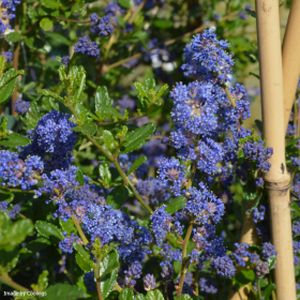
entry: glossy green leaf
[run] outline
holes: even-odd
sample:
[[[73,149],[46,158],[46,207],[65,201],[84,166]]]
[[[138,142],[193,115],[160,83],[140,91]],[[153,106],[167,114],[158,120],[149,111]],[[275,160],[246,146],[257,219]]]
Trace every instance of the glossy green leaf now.
[[[0,145],[9,148],[15,148],[20,146],[24,146],[30,143],[30,139],[29,139],[26,137],[16,133],[13,133],[6,136],[5,137],[5,138],[0,140]]]
[[[54,25],[52,20],[48,18],[42,18],[39,24],[41,28],[45,31],[51,31],[53,29],[53,25]]]
[[[155,290],[151,291],[148,291],[145,298],[147,300],[164,300],[164,298],[162,294],[159,290]]]
[[[58,283],[50,286],[44,291],[48,294],[42,299],[49,300],[67,299],[70,300],[77,300],[82,298],[86,298],[86,296],[84,292],[76,286],[62,283]]]
[[[107,87],[103,86],[101,86],[97,88],[95,96],[95,112],[97,116],[100,121],[104,121],[108,119],[119,118],[120,116],[119,112],[113,107],[113,101],[110,97],[108,93]]]
[[[156,128],[154,124],[150,123],[142,127],[129,132],[126,136],[125,141],[123,145],[123,149],[124,148],[122,152],[125,153],[131,152],[138,149],[143,146],[146,142],[147,139],[154,133]]]
[[[134,298],[134,293],[132,289],[126,288],[124,289],[123,289],[119,296],[119,300],[133,300]]]
[[[60,240],[64,238],[64,236],[61,231],[58,227],[48,222],[44,221],[38,221],[35,223],[35,227],[39,235],[43,236],[47,238],[54,237]]]
[[[182,196],[178,197],[170,199],[169,203],[166,208],[166,211],[170,214],[172,215],[173,214],[179,210],[184,208],[186,204],[186,198]]]
[[[10,69],[7,71],[1,76],[0,81],[0,103],[4,103],[10,97],[13,92],[19,75],[23,74],[23,71],[17,71],[14,69]]]
[[[142,155],[138,157],[133,163],[129,169],[127,173],[128,173],[128,175],[136,171],[141,165],[147,161],[147,157],[143,155]]]

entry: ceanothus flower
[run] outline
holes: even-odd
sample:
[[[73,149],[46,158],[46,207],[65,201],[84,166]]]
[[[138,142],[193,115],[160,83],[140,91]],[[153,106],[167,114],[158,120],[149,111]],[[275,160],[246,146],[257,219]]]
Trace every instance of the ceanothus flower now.
[[[224,213],[224,205],[221,199],[217,198],[212,191],[210,191],[204,183],[200,181],[199,188],[192,187],[185,192],[188,198],[186,205],[185,210],[197,223],[201,224],[212,223],[216,224],[220,221]]]
[[[114,25],[113,27],[114,20],[113,16],[109,14],[104,16],[100,18],[96,15],[98,14],[93,13],[90,17],[91,25],[91,32],[98,35],[103,36],[108,36],[112,34],[114,30]]]
[[[224,155],[223,148],[221,144],[214,141],[213,139],[208,138],[205,140],[201,140],[198,145],[199,155],[199,159],[197,163],[197,165],[198,169],[205,173],[209,175],[212,175],[217,174],[221,172],[221,166],[223,159]]]
[[[231,55],[227,51],[229,47],[228,43],[224,40],[219,40],[216,35],[215,29],[211,28],[204,31],[204,32],[193,37],[192,41],[184,48],[184,55],[185,63],[181,66],[185,76],[206,79],[217,79],[222,85],[230,81],[231,81],[232,74],[233,60]]]
[[[15,104],[15,108],[16,112],[20,114],[24,114],[29,110],[30,106],[30,102],[28,101],[23,100],[22,97],[20,97],[16,100]]]
[[[246,159],[255,163],[257,168],[264,172],[268,172],[271,166],[268,160],[271,156],[273,152],[271,148],[265,148],[265,147],[262,140],[260,140],[256,142],[251,142],[249,141],[244,144],[243,149],[244,154]]]
[[[96,42],[91,41],[88,36],[84,36],[84,37],[79,38],[78,42],[74,45],[74,52],[92,57],[99,57],[100,55],[100,51],[98,46]]]
[[[170,214],[166,212],[166,207],[167,206],[163,205],[156,210],[151,217],[151,225],[152,229],[157,245],[161,246],[168,232],[170,231],[171,227],[171,223],[173,219],[171,215]]]
[[[27,156],[24,160],[20,158],[18,153],[5,150],[0,150],[0,185],[10,187],[19,187],[24,190],[28,190],[34,186],[38,183],[38,179],[43,171],[44,165],[40,157],[35,155]]]
[[[215,132],[218,127],[218,118],[217,116],[218,104],[215,99],[214,90],[214,84],[207,82],[201,82],[195,81],[186,85],[178,82],[171,92],[171,97],[173,101],[173,108],[171,114],[173,120],[177,127],[184,129],[187,132],[194,134],[208,136]]]
[[[229,256],[225,255],[225,256],[213,258],[212,265],[215,270],[216,270],[217,274],[223,277],[230,278],[231,278],[235,275],[236,271],[236,269],[233,263],[233,262]]]
[[[272,257],[276,256],[277,253],[276,252],[274,245],[268,242],[264,242],[266,243],[263,243],[262,250],[262,257],[266,260],[267,260]]]
[[[79,242],[80,240],[76,235],[72,234],[69,236],[65,236],[65,238],[59,242],[59,247],[63,253],[67,253],[69,254],[73,253],[73,244]]]
[[[159,162],[158,176],[157,177],[164,185],[168,186],[172,193],[176,196],[180,196],[181,194],[181,190],[185,181],[185,171],[184,167],[180,162],[180,161],[174,158],[162,158]]]
[[[256,224],[264,220],[266,211],[266,207],[263,205],[258,206],[260,207],[255,207],[252,212],[252,215],[254,223],[256,223]]]
[[[73,131],[75,124],[68,119],[70,119],[70,115],[53,110],[42,117],[39,121],[34,129],[28,132],[29,137],[32,143],[24,147],[21,153],[21,157],[27,156],[28,154],[40,156],[45,164],[45,171],[49,172],[56,169],[65,169],[69,167],[72,159],[72,153],[76,140],[76,135]]]
[[[143,279],[144,287],[145,290],[148,291],[153,290],[155,289],[157,284],[156,285],[156,281],[155,278],[153,274],[149,274],[149,273],[145,275]]]
[[[218,289],[209,281],[205,278],[200,278],[199,283],[199,285],[201,292],[208,294],[216,294],[218,291]]]
[[[142,266],[139,261],[134,261],[129,267],[128,269],[124,271],[125,277],[125,286],[133,287],[136,283],[136,279],[138,279],[141,277],[142,273]]]

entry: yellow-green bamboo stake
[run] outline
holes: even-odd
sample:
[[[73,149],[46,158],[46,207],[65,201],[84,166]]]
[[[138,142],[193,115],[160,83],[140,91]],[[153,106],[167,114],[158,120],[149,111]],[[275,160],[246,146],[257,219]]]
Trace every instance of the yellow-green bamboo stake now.
[[[285,128],[287,128],[292,107],[295,100],[295,96],[297,88],[299,78],[300,70],[300,0],[293,0],[292,2],[284,37],[283,46],[283,69],[284,91],[284,101],[285,109],[284,113],[285,119]]]
[[[295,275],[294,271],[292,239],[290,207],[290,177],[287,171],[285,159],[285,132],[284,109],[283,78],[280,30],[279,4],[278,0],[256,0],[258,44],[259,48],[260,78],[262,102],[262,108],[264,131],[264,135],[267,146],[273,148],[273,154],[270,160],[271,166],[270,171],[266,174],[265,178],[268,195],[271,214],[272,236],[277,253],[277,257],[275,271],[276,291],[278,300],[296,300]]]

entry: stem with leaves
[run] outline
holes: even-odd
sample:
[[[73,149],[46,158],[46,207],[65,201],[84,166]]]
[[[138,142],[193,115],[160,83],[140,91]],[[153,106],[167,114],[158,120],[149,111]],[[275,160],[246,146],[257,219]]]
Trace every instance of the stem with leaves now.
[[[131,191],[140,204],[151,214],[153,212],[151,208],[143,199],[136,189],[134,185],[126,174],[122,169],[119,163],[117,158],[112,156],[113,155],[109,152],[102,146],[93,138],[88,136],[87,138],[91,141],[96,148],[111,162],[115,165],[116,169],[121,177],[124,183]]]

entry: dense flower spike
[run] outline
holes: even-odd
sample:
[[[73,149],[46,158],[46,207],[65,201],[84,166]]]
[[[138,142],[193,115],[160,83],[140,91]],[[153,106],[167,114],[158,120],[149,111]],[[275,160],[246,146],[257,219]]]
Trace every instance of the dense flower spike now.
[[[100,53],[100,51],[96,42],[91,41],[88,36],[84,36],[84,37],[79,38],[78,42],[74,45],[74,52],[80,54],[86,55],[92,57],[99,57]]]
[[[166,207],[167,206],[163,205],[155,211],[151,217],[152,227],[156,242],[158,245],[162,245],[163,242],[167,234],[170,230],[171,226],[171,223],[173,219],[170,214],[169,215],[166,211]]]
[[[155,277],[151,274],[146,274],[144,278],[143,279],[144,284],[144,288],[146,291],[153,290],[156,288],[156,282]]]
[[[184,168],[180,163],[180,161],[174,158],[169,159],[165,158],[164,158],[159,163],[160,167],[158,173],[158,179],[164,184],[168,185],[170,189],[174,194],[175,196],[179,196],[181,193],[181,189],[183,186],[185,179],[185,172]]]
[[[54,111],[52,111],[42,117],[35,128],[31,131],[28,134],[31,140],[31,144],[25,147],[22,152],[22,157],[31,154],[39,155],[44,160],[46,171],[50,171],[55,169],[66,168],[70,165],[72,157],[72,151],[76,141],[76,136],[73,130],[75,124],[69,120],[70,115]]]
[[[219,199],[206,187],[204,183],[200,182],[199,185],[199,189],[193,187],[188,190],[186,194],[188,195],[188,200],[186,206],[186,210],[188,214],[192,216],[196,223],[203,224],[218,223],[221,219],[224,213],[224,206],[223,202]]]
[[[195,36],[190,44],[187,45],[184,52],[185,64],[183,64],[182,69],[185,75],[193,77],[199,77],[205,79],[209,79],[216,78],[222,83],[226,83],[231,80],[232,74],[233,60],[230,54],[227,52],[228,48],[228,43],[223,40],[218,40],[214,29],[210,29],[206,30],[201,34]]]
[[[212,264],[217,273],[218,274],[224,277],[230,278],[234,276],[236,271],[236,269],[234,265],[232,260],[227,256],[222,256],[224,257],[218,257],[213,260]]]
[[[90,16],[91,26],[91,32],[98,35],[103,36],[108,36],[112,34],[114,29],[113,23],[113,19],[111,15],[107,15],[101,18],[98,17],[95,13]]]
[[[38,183],[38,179],[44,168],[44,165],[40,157],[35,155],[26,157],[24,160],[19,157],[18,153],[4,150],[0,150],[0,185],[10,187],[20,187],[24,190],[30,189]]]

